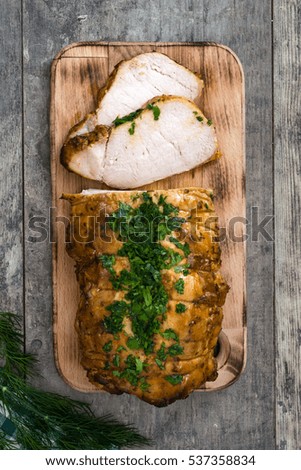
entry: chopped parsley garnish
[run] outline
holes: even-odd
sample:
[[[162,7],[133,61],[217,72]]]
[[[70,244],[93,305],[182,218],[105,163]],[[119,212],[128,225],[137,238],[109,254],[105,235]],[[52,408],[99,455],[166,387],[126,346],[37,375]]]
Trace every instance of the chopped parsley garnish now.
[[[129,134],[132,135],[133,135],[135,131],[135,127],[136,125],[134,121],[133,121],[129,129],[128,130]]]
[[[199,116],[197,111],[193,111],[193,113],[196,117],[196,119],[200,122],[202,122],[204,120],[202,116]]]
[[[168,355],[173,356],[171,357],[179,355],[183,353],[183,347],[178,344],[172,344],[168,349]]]
[[[113,345],[112,341],[107,342],[103,347],[103,350],[106,352],[110,352],[112,349],[112,343]]]
[[[142,110],[143,109],[139,109],[127,115],[120,118],[121,117],[116,117],[116,118],[113,122],[113,123],[115,126],[116,127],[127,122],[131,122],[135,119],[141,114]]]
[[[160,115],[160,111],[161,112],[159,107],[150,103],[147,105],[147,109],[150,110],[154,111],[153,112],[154,120],[158,120]]]
[[[180,294],[183,294],[184,292],[185,284],[184,286],[184,281],[181,277],[180,279],[177,279],[179,280],[175,282],[174,287],[176,291]]]
[[[150,306],[152,303],[152,295],[150,286],[147,286],[143,288],[143,295],[144,301],[146,306]]]
[[[213,193],[210,193],[209,195],[211,200],[213,201],[214,197]]]
[[[136,357],[135,359],[136,367],[136,371],[139,373],[141,373],[143,369],[144,364],[140,359]]]
[[[165,361],[167,357],[166,348],[165,343],[163,342],[160,347],[160,348],[157,352],[157,356],[161,361]]]
[[[114,366],[119,367],[120,363],[120,358],[119,354],[115,354],[113,360],[113,364]]]
[[[204,204],[206,209],[209,210],[209,207],[207,203]]]
[[[135,340],[129,339],[127,344],[130,349],[141,348],[147,354],[151,353],[154,345],[153,340],[154,334],[159,333],[161,323],[167,312],[168,295],[162,282],[161,270],[173,268],[184,258],[180,254],[170,248],[163,247],[159,242],[173,231],[179,230],[184,219],[178,218],[178,208],[166,202],[166,198],[161,195],[157,204],[153,200],[149,193],[145,192],[141,196],[142,202],[138,207],[134,208],[124,203],[119,203],[119,208],[108,217],[108,225],[116,233],[119,240],[124,243],[116,255],[129,258],[130,270],[123,269],[118,277],[112,268],[113,260],[109,258],[105,260],[105,264],[111,267],[111,281],[114,289],[126,291],[125,298],[126,302],[122,301],[122,305],[108,306],[115,318],[111,322],[107,316],[104,323],[108,331],[115,333],[121,331],[123,319],[125,315],[130,317]],[[181,249],[187,253],[187,247],[181,244]]]
[[[182,303],[178,303],[177,305],[176,303],[176,313],[180,314],[185,312],[187,310],[187,306],[186,305]]]
[[[179,341],[179,338],[176,332],[172,329],[168,329],[161,333],[161,336],[165,339],[172,339],[176,341]]]
[[[186,268],[190,267],[190,265],[184,264],[185,265],[180,265],[175,267],[174,270],[174,272],[179,273],[183,273],[184,276],[187,276],[188,275],[190,271]]]
[[[165,368],[163,363],[160,359],[156,358],[155,359],[155,363],[157,364],[160,369],[164,370],[164,368]]]
[[[207,122],[208,126],[210,126],[214,123],[213,122],[210,118]]]
[[[146,382],[144,377],[139,377],[140,374],[146,366],[140,359],[130,354],[125,361],[126,368],[122,371],[116,370],[112,372],[114,376],[122,379],[126,379],[132,386],[137,386],[140,380],[142,384]],[[118,364],[119,366],[119,359]]]
[[[106,361],[104,366],[103,370],[109,370],[110,369],[110,365],[109,361]]]
[[[169,268],[176,265],[181,262],[183,258],[181,254],[170,249],[167,249],[168,253],[169,251],[170,259],[170,266],[166,266]]]
[[[139,339],[136,337],[130,337],[127,341],[127,345],[129,348],[130,349],[135,350],[141,348],[141,345]]]
[[[108,270],[111,276],[110,280],[114,289],[124,291],[124,300],[117,300],[105,308],[110,314],[104,317],[103,323],[106,331],[118,339],[118,335],[123,329],[124,318],[127,317],[131,322],[132,335],[127,338],[126,345],[129,350],[143,350],[146,355],[153,353],[155,344],[154,335],[160,334],[164,339],[176,343],[166,346],[164,341],[156,352],[155,362],[160,369],[164,370],[167,357],[172,357],[182,354],[183,349],[179,342],[179,335],[171,328],[161,331],[161,325],[167,314],[168,295],[163,282],[161,270],[174,268],[175,271],[185,276],[189,273],[189,264],[180,264],[190,253],[189,245],[181,243],[175,238],[170,235],[174,232],[179,231],[185,219],[178,217],[178,209],[171,204],[166,202],[166,197],[160,195],[156,203],[149,193],[145,192],[138,195],[140,204],[136,207],[120,202],[117,210],[107,218],[109,228],[114,231],[117,239],[122,242],[122,247],[118,250],[117,255],[128,259],[129,267],[117,274],[114,269],[116,260],[114,255],[103,255],[99,258],[104,268]],[[128,381],[132,386],[147,390],[149,386],[143,373],[148,364],[133,354],[129,354],[126,359],[122,361],[122,369],[112,371],[114,376]],[[116,368],[120,368],[120,352],[127,349],[123,346],[119,346],[113,358],[112,363]],[[170,236],[170,241],[183,252],[181,253],[169,247],[164,247],[160,242]],[[175,289],[180,293],[184,293],[184,280],[180,278],[174,285]],[[113,343],[109,341],[103,348],[107,352],[111,351]],[[177,304],[176,309],[177,313],[181,305],[186,309],[185,304]],[[174,381],[176,376],[172,375],[170,380]],[[157,107],[153,106],[154,114]]]
[[[180,243],[175,237],[170,237],[169,240],[170,242],[174,243],[177,248],[182,250],[184,253],[185,257],[187,257],[190,253],[190,248],[188,243],[187,242],[184,244]]]
[[[162,343],[159,350],[157,352],[157,357],[155,358],[155,362],[162,371],[165,367],[164,368],[164,363],[166,360],[168,356],[174,357],[183,353],[183,347],[178,344],[179,339],[177,334],[172,330],[167,330],[161,335],[166,339],[172,339],[178,342],[174,344],[173,344],[167,348],[166,347],[165,343]]]
[[[104,254],[98,257],[98,258],[100,262],[101,262],[103,267],[109,271],[111,275],[115,276],[115,270],[114,272],[113,265],[116,263],[115,256],[113,255]]]
[[[131,385],[136,386],[137,386],[139,382],[142,378],[138,376],[140,375],[140,374],[146,366],[146,364],[144,363],[138,358],[133,355],[129,355],[125,361],[126,368],[122,371],[120,373],[118,370],[119,374],[118,377],[126,379]],[[143,383],[145,379],[141,382]]]
[[[149,388],[150,384],[146,381],[145,377],[141,377],[139,386],[142,391],[147,391]]]
[[[183,380],[183,376],[181,375],[168,375],[170,376],[165,376],[165,380],[166,380],[173,385],[175,385],[180,384]]]
[[[129,309],[129,304],[123,301],[115,301],[105,308],[112,313],[110,315],[105,317],[104,321],[104,325],[107,332],[114,334],[118,333],[118,332],[122,331],[123,327],[123,320]]]

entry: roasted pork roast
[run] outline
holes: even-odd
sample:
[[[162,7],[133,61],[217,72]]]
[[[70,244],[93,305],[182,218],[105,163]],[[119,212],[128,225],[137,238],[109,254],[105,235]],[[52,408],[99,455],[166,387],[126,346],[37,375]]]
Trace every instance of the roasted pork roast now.
[[[76,327],[80,345],[82,366],[86,369],[89,380],[98,388],[113,394],[130,393],[155,406],[165,406],[179,399],[185,398],[193,391],[199,388],[207,381],[215,380],[217,376],[217,365],[214,353],[222,323],[222,309],[229,287],[220,273],[221,255],[218,237],[219,231],[210,191],[198,188],[144,191],[84,191],[80,194],[64,194],[63,198],[71,203],[71,217],[68,232],[67,250],[75,262],[76,274],[80,289],[80,300],[76,317]]]

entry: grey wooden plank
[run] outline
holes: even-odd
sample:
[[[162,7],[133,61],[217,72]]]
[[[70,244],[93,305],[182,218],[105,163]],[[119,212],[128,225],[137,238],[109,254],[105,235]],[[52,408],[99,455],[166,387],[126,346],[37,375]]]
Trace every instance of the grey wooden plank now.
[[[213,4],[207,0],[204,3],[205,18],[204,35],[208,40],[223,41],[237,53],[244,67],[246,91],[246,181],[247,218],[250,224],[248,228],[249,238],[247,246],[247,298],[248,350],[247,368],[242,381],[237,383],[236,393],[229,389],[229,394],[223,404],[230,411],[232,425],[227,433],[229,445],[238,440],[241,447],[245,443],[247,448],[269,449],[275,447],[274,434],[274,384],[273,311],[273,242],[266,237],[256,236],[256,212],[253,208],[258,208],[259,220],[273,214],[273,166],[272,143],[272,58],[271,35],[271,1],[239,2],[220,1]],[[266,226],[269,235],[273,237],[273,225],[270,221]],[[235,434],[241,428],[241,437],[239,441]]]
[[[301,248],[300,235],[301,215],[300,140],[301,76],[300,71],[301,25],[300,5],[295,1],[274,0],[274,111],[275,133],[274,141],[275,149],[275,231],[277,235],[275,242],[275,285],[276,303],[275,307],[276,325],[276,435],[277,447],[281,449],[301,449],[301,443],[301,331],[301,271],[300,266]]]
[[[271,141],[272,137],[271,48],[270,14],[270,2],[257,0],[253,2],[229,0],[210,1],[188,0],[163,0],[159,2],[118,0],[97,2],[72,1],[65,4],[39,0],[32,2],[24,0],[25,110],[25,145],[26,222],[36,214],[47,218],[50,202],[50,174],[48,132],[49,84],[49,63],[60,48],[74,41],[84,40],[163,41],[194,41],[211,40],[223,43],[233,48],[243,62],[246,75],[247,101],[247,167],[248,213],[250,217],[252,206],[257,206],[261,217],[272,212],[272,162]],[[261,239],[248,243],[248,286],[249,354],[247,369],[239,381],[224,391],[207,394],[194,394],[184,401],[176,403],[165,409],[157,409],[130,396],[111,396],[104,394],[84,395],[73,391],[62,382],[54,366],[51,329],[51,248],[48,242],[26,244],[26,332],[28,349],[37,351],[47,381],[37,381],[40,386],[91,401],[99,414],[111,412],[126,422],[134,422],[142,432],[156,440],[155,447],[169,449],[265,449],[274,447],[273,328],[273,256],[272,243]]]
[[[21,0],[13,0],[9,3],[4,0],[0,0],[0,42],[1,46],[0,63],[1,96],[0,119],[0,186],[1,208],[0,239],[0,284],[1,298],[0,309],[11,311],[23,315],[23,225],[22,162],[22,78],[21,15]]]

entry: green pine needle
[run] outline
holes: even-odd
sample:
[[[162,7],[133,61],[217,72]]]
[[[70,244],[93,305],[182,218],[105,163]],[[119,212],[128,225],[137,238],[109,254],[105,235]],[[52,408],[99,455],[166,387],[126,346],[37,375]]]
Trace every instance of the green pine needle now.
[[[15,450],[19,448],[16,445],[15,441],[11,440],[1,429],[0,431],[0,449],[3,450],[3,449],[8,450]]]
[[[23,337],[20,331],[20,321],[16,315],[6,312],[0,312],[0,358],[3,363],[0,367],[0,408],[13,424],[16,430],[11,437],[0,427],[0,449],[8,449],[45,450],[49,449],[70,450],[76,449],[97,450],[128,448],[150,445],[150,441],[139,434],[133,426],[122,424],[111,416],[96,417],[91,410],[89,405],[57,394],[36,389],[24,380],[26,376],[35,376],[37,373],[35,368],[36,360],[32,355],[23,353]]]

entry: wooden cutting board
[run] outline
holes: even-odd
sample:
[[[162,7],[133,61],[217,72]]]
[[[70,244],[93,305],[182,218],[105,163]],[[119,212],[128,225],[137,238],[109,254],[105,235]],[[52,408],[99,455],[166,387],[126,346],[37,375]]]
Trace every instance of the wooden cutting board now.
[[[198,103],[205,115],[213,120],[223,157],[219,160],[185,173],[143,187],[164,189],[195,186],[213,189],[215,196],[215,205],[220,224],[222,237],[222,272],[231,288],[224,307],[223,333],[220,337],[220,351],[218,356],[219,374],[217,381],[206,383],[202,390],[215,390],[223,388],[234,382],[243,370],[246,361],[245,258],[245,243],[241,240],[245,232],[245,173],[244,80],[242,68],[235,54],[225,46],[209,43],[116,43],[90,42],[72,44],[61,51],[53,61],[51,72],[51,104],[50,115],[53,210],[52,214],[53,248],[54,343],[57,366],[62,376],[69,385],[81,391],[95,391],[80,364],[80,357],[74,325],[79,293],[72,260],[65,252],[65,227],[68,222],[69,204],[59,199],[63,192],[75,193],[87,188],[102,188],[106,186],[70,173],[59,163],[60,150],[69,129],[96,106],[98,89],[103,86],[115,65],[123,59],[128,59],[145,51],[160,51],[195,72],[200,73],[205,83],[203,94]]]

